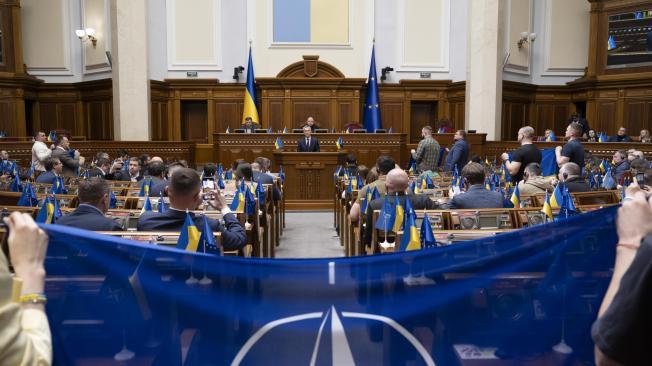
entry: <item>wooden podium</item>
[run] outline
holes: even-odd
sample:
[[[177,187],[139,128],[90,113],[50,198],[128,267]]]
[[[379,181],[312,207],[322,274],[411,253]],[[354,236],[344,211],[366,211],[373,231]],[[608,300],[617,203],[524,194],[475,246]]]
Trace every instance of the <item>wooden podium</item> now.
[[[343,164],[347,153],[346,151],[334,152],[314,152],[310,153],[300,152],[281,152],[273,152],[275,167],[282,166],[286,177],[284,187],[285,201],[287,209],[333,209],[333,175],[337,166]]]

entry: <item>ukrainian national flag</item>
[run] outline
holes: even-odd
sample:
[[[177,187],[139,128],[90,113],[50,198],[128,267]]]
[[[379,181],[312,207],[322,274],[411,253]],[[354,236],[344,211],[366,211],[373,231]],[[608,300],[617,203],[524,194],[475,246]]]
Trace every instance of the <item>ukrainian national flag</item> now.
[[[559,183],[558,183],[553,192],[551,197],[550,198],[550,205],[552,209],[558,209],[561,207],[563,200],[563,183],[561,182]]]
[[[552,209],[550,201],[550,198],[547,191],[546,190],[546,194],[543,206],[541,210],[541,212],[545,214],[547,218],[548,221],[553,221]]]
[[[47,139],[48,142],[55,142],[56,138],[56,133],[54,131],[50,131],[48,136]]]
[[[510,201],[513,204],[514,208],[520,208],[520,192],[518,188],[518,184],[516,184],[511,196]]]
[[[343,147],[343,140],[341,136],[340,136],[336,142],[336,144],[337,150],[341,150]]]
[[[54,205],[52,201],[50,201],[49,196],[46,195],[46,198],[45,198],[37,216],[36,221],[37,223],[54,224]]]
[[[394,221],[392,231],[396,232],[400,231],[401,228],[403,224],[404,212],[403,206],[401,204],[399,200],[398,195],[396,195],[394,200],[395,206]]]
[[[183,226],[181,229],[176,248],[193,252],[196,252],[198,248],[200,238],[200,234],[191,217],[187,211],[185,221]]]
[[[556,141],[556,137],[553,131],[552,130],[548,137],[547,136],[545,141],[550,142],[554,142]]]
[[[366,93],[366,100],[364,106],[364,128],[369,132],[373,132],[377,129],[381,129],[381,118],[379,104],[379,97],[375,59],[375,44],[372,48],[372,53]]]
[[[238,190],[235,195],[231,204],[230,209],[235,212],[244,212],[245,208],[245,197],[243,193],[238,188]]]
[[[283,134],[287,134],[288,132],[287,128],[285,127],[284,127],[282,132]]]
[[[283,141],[279,138],[281,137],[277,137],[274,145],[277,150],[283,149]]]
[[[412,209],[411,203],[408,197],[406,197],[405,206],[405,218],[403,228],[403,235],[401,239],[400,246],[400,251],[416,250],[421,249],[421,242],[418,229],[416,225],[415,215]]]
[[[422,223],[420,232],[421,246],[423,248],[428,248],[436,246],[436,241],[433,234],[431,224],[429,218],[427,214],[425,214]]]
[[[608,138],[606,134],[603,132],[601,132],[598,137],[598,142],[601,143],[607,142]]]
[[[152,186],[152,179],[148,179],[142,183],[140,192],[139,193],[139,197],[142,197],[149,196]]]
[[[145,212],[152,211],[154,211],[153,210],[150,199],[148,194],[145,198],[141,212],[141,214]]]
[[[426,175],[425,180],[426,187],[429,189],[434,188],[434,184],[432,180],[429,175]]]
[[[272,5],[273,43],[298,43],[327,44],[349,44],[349,0],[273,0]]]
[[[247,71],[246,90],[245,88],[244,104],[242,122],[244,124],[246,118],[251,116],[253,123],[260,123],[257,109],[256,105],[255,88],[254,68],[253,67],[251,47],[250,46]]]
[[[608,38],[608,49],[609,51],[615,49],[617,46],[614,39],[612,35],[611,34]]]

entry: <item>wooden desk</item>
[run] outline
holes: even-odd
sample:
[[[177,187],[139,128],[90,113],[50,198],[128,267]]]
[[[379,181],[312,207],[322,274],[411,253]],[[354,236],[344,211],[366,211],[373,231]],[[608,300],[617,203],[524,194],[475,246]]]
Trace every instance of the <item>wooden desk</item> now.
[[[277,151],[273,153],[275,166],[282,165],[286,177],[284,186],[285,200],[288,209],[334,209],[332,193],[333,175],[337,166],[343,164],[347,151],[310,153]]]

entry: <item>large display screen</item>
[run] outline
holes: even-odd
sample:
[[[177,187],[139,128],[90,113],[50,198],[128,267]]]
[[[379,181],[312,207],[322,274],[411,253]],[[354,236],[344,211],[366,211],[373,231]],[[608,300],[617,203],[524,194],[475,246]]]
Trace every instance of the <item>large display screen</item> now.
[[[606,46],[608,51],[607,62],[607,68],[611,69],[616,68],[652,66],[652,8],[650,9],[611,15],[608,18],[608,41]]]

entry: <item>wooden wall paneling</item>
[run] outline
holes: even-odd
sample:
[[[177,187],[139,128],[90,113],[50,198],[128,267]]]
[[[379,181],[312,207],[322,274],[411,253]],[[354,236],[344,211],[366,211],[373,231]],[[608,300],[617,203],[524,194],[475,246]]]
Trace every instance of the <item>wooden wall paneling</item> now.
[[[286,122],[283,111],[284,111],[282,99],[276,100],[277,99],[269,101],[267,112],[269,116],[269,121],[267,126],[271,126],[273,131],[281,131],[285,128],[291,128]]]
[[[10,135],[15,135],[17,132],[17,124],[11,122],[14,120],[13,115],[13,108],[14,104],[11,100],[5,99],[0,99],[0,130],[5,131]]]
[[[308,116],[312,116],[314,119],[316,124],[323,128],[329,129],[329,131],[334,124],[333,120],[338,118],[335,116],[331,115],[330,101],[322,99],[301,99],[299,100],[293,100],[292,105],[291,119],[290,121],[292,128],[300,128],[306,120]]]
[[[437,101],[428,101],[412,100],[410,104],[411,113],[410,124],[410,128],[408,141],[412,144],[421,140],[421,131],[424,126],[428,125],[432,127],[436,130],[437,112]]]
[[[403,113],[404,107],[403,102],[399,100],[399,101],[386,102],[380,105],[380,110],[381,108],[382,127],[388,130],[391,128],[393,133],[403,133]]]
[[[338,117],[339,125],[334,129],[338,132],[342,130],[342,127],[352,122],[351,117],[353,108],[353,104],[349,101],[340,101],[337,105],[336,113]],[[382,109],[381,112],[382,115]]]
[[[181,101],[181,139],[187,141],[192,141],[200,143],[207,143],[208,141],[207,134],[208,130],[207,126],[208,122],[208,115],[207,111],[208,107],[207,102],[202,100],[197,101],[191,100]]]
[[[616,101],[599,100],[597,104],[597,116],[596,120],[597,124],[593,128],[600,132],[607,132],[607,134],[611,134],[609,132],[612,128],[613,123],[616,119]]]
[[[646,128],[647,116],[648,111],[647,110],[648,105],[647,101],[643,100],[626,100],[624,107],[624,121],[623,125],[626,126],[629,135],[637,135],[641,129]]]
[[[61,103],[57,105],[57,126],[70,132],[74,135],[79,135],[79,131],[76,129],[77,123],[76,103]]]
[[[227,101],[217,100],[214,102],[215,106],[214,127],[213,129],[215,133],[222,133],[226,131],[227,127],[232,131],[235,129],[240,127],[240,122],[243,111],[243,101]]]

